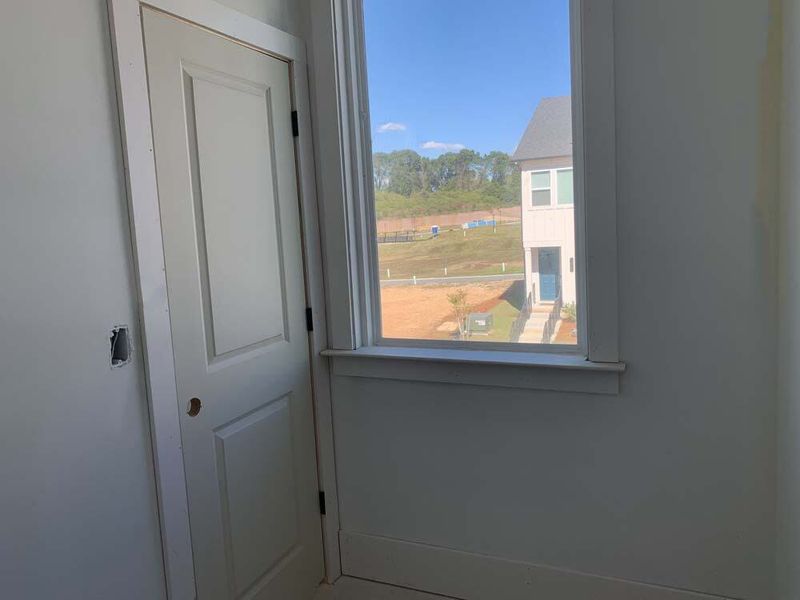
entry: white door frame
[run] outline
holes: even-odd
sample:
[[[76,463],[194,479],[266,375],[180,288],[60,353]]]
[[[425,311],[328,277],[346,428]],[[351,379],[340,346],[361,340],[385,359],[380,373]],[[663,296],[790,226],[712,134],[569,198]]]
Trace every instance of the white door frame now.
[[[339,521],[334,459],[329,365],[319,353],[327,347],[326,322],[318,207],[315,182],[305,44],[301,39],[209,0],[107,0],[113,47],[129,210],[140,304],[142,346],[144,356],[167,596],[171,600],[195,599],[196,595],[181,437],[166,278],[141,15],[142,6],[155,9],[290,63],[293,110],[297,111],[300,135],[295,140],[302,228],[307,303],[313,307],[314,328],[310,340],[319,481],[326,498],[326,515],[322,520],[327,581],[333,582],[342,574],[338,541]]]

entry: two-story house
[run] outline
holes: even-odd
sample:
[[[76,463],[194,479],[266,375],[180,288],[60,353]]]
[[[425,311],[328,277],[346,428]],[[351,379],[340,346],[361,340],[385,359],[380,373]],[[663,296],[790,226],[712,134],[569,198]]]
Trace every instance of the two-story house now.
[[[576,299],[575,266],[575,236],[571,97],[544,98],[537,107],[512,157],[521,170],[522,236],[524,251],[526,294],[533,304],[556,302],[559,298],[565,304],[574,303]]]

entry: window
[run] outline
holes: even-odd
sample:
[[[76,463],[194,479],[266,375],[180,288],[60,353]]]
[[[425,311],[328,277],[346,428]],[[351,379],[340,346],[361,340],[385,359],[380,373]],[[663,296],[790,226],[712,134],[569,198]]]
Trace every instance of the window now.
[[[564,169],[557,172],[558,205],[574,205],[574,186],[573,169]]]
[[[542,172],[531,172],[532,206],[551,206],[551,175],[550,171],[544,171]]]
[[[497,0],[489,9],[497,25],[487,29],[485,10],[464,10],[463,0],[441,0],[433,4],[400,0],[363,0],[371,120],[373,223],[377,251],[379,335],[382,339],[462,344],[513,344],[577,346],[578,338],[576,277],[569,267],[575,246],[575,220],[571,211],[546,214],[557,205],[573,205],[572,169],[556,169],[573,161],[569,0]],[[527,22],[517,16],[535,12],[548,17]],[[520,64],[536,71],[537,77],[520,77]],[[476,78],[482,81],[476,94]]]
[[[403,347],[475,350],[555,351],[582,355],[591,361],[616,363],[618,357],[616,279],[613,0],[506,0],[482,5],[482,10],[465,10],[464,1],[338,0],[346,22],[340,28],[331,12],[334,76],[323,66],[314,66],[317,79],[336,88],[341,104],[317,101],[318,119],[326,128],[319,137],[326,201],[326,255],[331,309],[330,353],[390,346],[376,353],[400,352]],[[519,18],[532,13],[548,15],[546,19]]]

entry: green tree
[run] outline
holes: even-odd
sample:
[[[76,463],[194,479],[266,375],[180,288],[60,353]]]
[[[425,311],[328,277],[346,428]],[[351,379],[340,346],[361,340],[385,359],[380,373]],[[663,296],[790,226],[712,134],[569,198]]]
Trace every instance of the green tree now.
[[[434,158],[423,157],[413,150],[407,149],[386,153],[375,153],[373,157],[373,180],[376,192],[390,193],[410,200],[405,210],[400,207],[400,214],[436,214],[435,206],[425,207],[426,202],[436,203],[440,193],[459,193],[464,210],[487,208],[493,206],[519,204],[521,184],[518,167],[506,153],[495,151],[483,155],[471,149],[464,149],[458,152],[444,153]],[[449,208],[458,208],[459,199],[450,197],[445,201]],[[469,196],[466,192],[477,192],[479,197]]]
[[[456,177],[457,173],[455,158],[455,154],[451,153],[444,153],[431,161],[430,166],[430,177],[429,179],[431,192],[447,188]]]
[[[513,172],[513,165],[508,154],[497,151],[493,151],[485,156],[486,169],[488,173],[488,179],[501,185],[505,185],[509,178]]]
[[[478,181],[478,173],[480,169],[481,161],[481,155],[474,151],[467,149],[463,149],[455,156],[456,178],[457,189],[464,190],[476,189]]]
[[[447,295],[448,300],[453,310],[454,315],[458,325],[459,337],[461,339],[465,339],[467,332],[467,324],[466,322],[470,311],[470,307],[467,303],[467,293],[464,289],[459,289],[453,293]]]
[[[374,186],[377,191],[382,191],[386,190],[391,179],[390,160],[389,156],[385,153],[375,153],[373,156],[373,180]]]
[[[414,191],[422,191],[421,178],[423,158],[413,150],[399,150],[386,155],[385,160],[381,165],[387,174],[386,191],[393,192],[405,196],[410,196]]]

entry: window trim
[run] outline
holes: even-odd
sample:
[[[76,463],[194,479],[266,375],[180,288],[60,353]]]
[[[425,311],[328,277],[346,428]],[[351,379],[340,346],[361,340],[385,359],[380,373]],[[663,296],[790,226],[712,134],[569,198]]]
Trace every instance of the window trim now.
[[[551,345],[392,339],[382,338],[379,306],[378,260],[372,194],[371,125],[366,85],[366,61],[361,0],[330,0],[330,11],[312,11],[312,21],[330,19],[331,23],[317,31],[312,22],[314,47],[323,51],[314,62],[316,89],[318,165],[320,176],[325,238],[329,321],[340,325],[329,334],[331,350],[350,351],[371,347],[457,350],[467,348],[488,362],[496,352],[531,354],[576,354],[593,363],[619,363],[618,348],[614,91],[613,0],[569,0],[572,37],[574,158],[576,229],[576,255],[585,259],[575,261],[579,306],[579,347]],[[323,101],[332,86],[336,90],[337,104]]]

